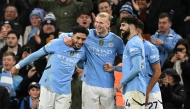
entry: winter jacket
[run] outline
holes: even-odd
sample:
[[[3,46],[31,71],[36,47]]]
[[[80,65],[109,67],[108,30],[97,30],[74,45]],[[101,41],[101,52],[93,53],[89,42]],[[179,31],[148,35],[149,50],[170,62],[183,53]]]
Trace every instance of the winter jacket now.
[[[1,86],[0,87],[0,109],[10,109],[10,100],[8,91],[5,87]]]
[[[65,32],[69,31],[69,29],[76,25],[78,25],[77,24],[76,20],[78,16],[81,11],[91,11],[93,8],[92,1],[90,0],[82,0],[82,2],[77,2],[74,0],[69,0],[69,2],[67,3],[61,3],[61,1],[60,0],[50,1],[33,0],[29,0],[29,2],[30,4],[43,9],[48,12],[53,12],[54,16],[55,14],[57,27],[58,28],[63,32]]]
[[[181,62],[180,66],[181,64],[182,74],[183,75],[181,75],[183,79],[183,83],[185,87],[187,93],[190,95],[190,78],[189,80],[190,76],[190,60],[182,62]],[[174,64],[174,63],[171,62],[170,59],[167,59],[164,64],[162,70],[166,69],[167,68],[173,68]]]
[[[150,42],[153,43],[155,42],[153,42],[155,37],[156,38],[157,38],[163,41],[165,43],[162,45],[158,45],[156,46],[159,51],[160,59],[161,66],[163,66],[163,65],[165,61],[168,56],[172,51],[179,39],[181,39],[181,36],[175,33],[174,30],[173,31],[170,27],[169,34],[165,35],[161,34],[162,33],[157,32],[153,35],[150,37]]]
[[[54,35],[54,39],[58,37],[59,31],[59,29],[56,29],[55,32],[48,34],[44,33],[42,29],[40,31],[39,37],[40,35],[41,43],[40,44],[36,43],[34,36],[33,38],[32,36],[28,42],[29,44],[33,45],[36,51],[40,49],[42,47],[47,44],[47,40],[45,39],[47,39],[51,36],[49,35]]]
[[[181,80],[181,79],[177,72],[175,72],[177,71],[171,68],[167,68],[169,69],[165,69],[163,72],[163,74],[166,74],[172,76],[174,79],[173,85],[168,84],[168,86],[165,86],[163,83],[161,87],[160,86],[162,98],[163,108],[166,109],[182,109],[182,105],[183,105],[186,99],[187,95],[185,89],[183,85],[179,83]]]

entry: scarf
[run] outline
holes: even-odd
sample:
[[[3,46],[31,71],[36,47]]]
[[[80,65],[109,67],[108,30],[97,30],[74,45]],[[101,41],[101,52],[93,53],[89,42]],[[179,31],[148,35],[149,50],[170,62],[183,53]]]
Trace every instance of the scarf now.
[[[179,75],[181,80],[180,83],[181,84],[183,85],[184,83],[183,82],[182,73],[181,64],[181,60],[177,60],[174,64],[173,69],[175,69]],[[185,60],[183,61],[188,61],[188,57],[186,56],[185,55]]]
[[[0,78],[0,85],[6,87],[9,93],[10,97],[12,97],[16,96],[16,94],[13,83],[13,79],[11,73],[8,73],[4,71],[2,71]]]

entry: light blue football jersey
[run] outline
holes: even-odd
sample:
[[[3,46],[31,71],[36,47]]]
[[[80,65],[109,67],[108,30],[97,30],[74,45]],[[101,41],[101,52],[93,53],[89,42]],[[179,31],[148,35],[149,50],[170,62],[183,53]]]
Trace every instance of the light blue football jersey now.
[[[105,72],[103,68],[103,65],[107,62],[114,64],[114,62],[116,54],[121,55],[123,54],[124,46],[122,39],[111,32],[109,32],[107,36],[102,38],[97,36],[95,29],[90,29],[89,32],[89,36],[88,34],[87,39],[84,45],[86,56],[87,59],[84,65],[84,70],[82,78],[83,81],[88,84],[94,86],[106,88],[113,88],[114,86],[114,73],[112,72]],[[70,33],[64,33],[59,36],[61,39],[66,36],[69,36]]]
[[[123,53],[123,57],[122,76],[122,80],[120,82],[123,86],[123,94],[125,94],[127,92],[134,90],[139,91],[145,94],[146,94],[146,89],[147,85],[145,79],[145,59],[144,48],[143,41],[137,36],[139,35],[135,35],[128,41],[124,51]],[[132,63],[133,58],[137,57],[135,56],[139,56],[141,57],[141,61],[135,63],[140,64],[141,67],[140,72],[133,72],[133,74],[129,74],[133,71],[131,70],[134,69]]]
[[[84,71],[82,79],[84,82],[90,85],[99,87],[108,88],[113,88],[114,86],[114,73],[112,72],[105,72],[103,68],[103,65],[107,62],[114,64],[114,62],[116,54],[120,55],[123,54],[124,46],[122,39],[114,34],[110,32],[108,33],[106,37],[101,38],[97,36],[96,32],[94,29],[90,29],[92,30],[89,30],[89,34],[84,46],[86,51],[85,51],[87,59],[84,67]]]
[[[44,71],[41,79],[39,83],[45,87],[49,90],[55,93],[62,94],[70,94],[71,92],[71,84],[72,76],[74,72],[75,67],[78,61],[81,60],[85,59],[85,54],[83,46],[81,49],[77,50],[76,50],[73,48],[66,45],[65,44],[62,39],[55,39],[51,41],[39,50],[30,55],[25,59],[22,61],[21,61],[18,63],[20,67],[22,67],[28,63],[32,62],[32,61],[36,60],[40,57],[49,53],[48,62]]]
[[[156,46],[145,40],[144,41],[145,54],[146,70],[146,76],[145,76],[147,84],[149,84],[150,81],[153,74],[154,73],[152,69],[152,65],[156,64],[156,63],[160,62],[159,56],[159,52]],[[150,93],[156,92],[161,90],[160,89],[159,86],[158,81],[153,88]]]

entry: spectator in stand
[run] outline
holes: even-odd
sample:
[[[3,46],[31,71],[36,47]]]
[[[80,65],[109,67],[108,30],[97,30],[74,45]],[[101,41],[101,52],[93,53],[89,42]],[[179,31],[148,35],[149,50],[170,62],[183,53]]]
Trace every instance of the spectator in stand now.
[[[38,109],[39,100],[40,92],[40,84],[36,83],[37,82],[34,82],[30,83],[28,90],[29,96],[25,97],[22,101],[20,108],[21,109]]]
[[[111,17],[112,18],[111,21],[111,25],[109,26],[115,25],[117,17],[118,16],[113,16],[111,7],[111,3],[110,0],[98,0],[97,4],[98,8],[99,13],[100,12],[104,12],[108,13]],[[93,15],[93,19],[95,22],[95,15]]]
[[[49,41],[58,37],[59,30],[60,29],[56,28],[56,19],[53,13],[49,12],[44,18],[44,22],[43,20],[42,25],[41,30],[36,33],[35,34],[33,37],[31,37],[28,43],[32,45],[34,45],[35,50],[38,50],[49,42]]]
[[[2,30],[0,34],[0,36],[2,40],[1,40],[3,44],[2,44],[3,46],[6,41],[7,37],[7,33],[14,30],[14,26],[13,22],[9,21],[5,21],[3,25],[2,26]],[[22,47],[23,43],[23,40],[21,39],[23,39],[21,35],[20,34],[19,43]]]
[[[91,13],[86,11],[82,11],[84,12],[81,12],[77,19],[77,23],[82,26],[83,26],[88,29],[92,28],[91,27],[92,20]]]
[[[10,109],[10,100],[9,93],[7,89],[8,88],[3,87],[5,86],[0,86],[0,109]]]
[[[7,6],[9,7],[6,7],[4,15],[0,20],[0,26],[2,26],[3,25],[5,21],[9,21],[13,22],[13,26],[14,24],[13,28],[17,31],[20,32],[18,33],[22,35],[24,30],[23,31],[23,27],[19,24],[19,20],[18,13],[16,7],[12,6]]]
[[[158,49],[159,51],[161,67],[162,67],[165,61],[168,56],[172,51],[176,44],[179,39],[181,39],[181,36],[177,34],[170,28],[172,24],[171,16],[167,13],[162,13],[161,15],[160,13],[159,19],[158,30],[155,34],[150,37],[150,39],[151,43],[155,45]]]
[[[11,31],[7,33],[7,37],[6,44],[0,51],[0,59],[2,62],[2,56],[4,52],[12,52],[16,55],[16,59],[17,61],[15,62],[18,62],[18,57],[21,47],[18,42],[19,42],[19,40],[20,36],[18,32],[14,31]]]
[[[53,12],[53,15],[54,13],[57,20],[57,28],[58,28],[63,32],[68,32],[72,27],[77,25],[76,18],[77,20],[78,15],[81,11],[85,11],[86,10],[91,11],[93,8],[92,1],[90,0],[82,0],[82,2],[77,2],[74,0],[60,0],[50,1],[46,0],[44,1],[38,0],[29,0],[29,1],[31,5],[36,5],[34,6],[39,7],[43,9],[47,12]]]
[[[167,68],[169,69],[165,69],[162,73],[162,75],[160,81],[161,95],[162,93],[163,108],[166,109],[183,109],[182,106],[184,103],[186,99],[186,92],[184,86],[179,83],[181,80],[179,74],[176,72],[177,71],[171,68]]]
[[[147,30],[151,35],[154,34],[158,27],[157,27],[159,15],[164,12],[170,13],[173,19],[171,20],[172,24],[172,30],[173,28],[175,32],[181,35],[181,30],[182,30],[185,23],[185,22],[190,21],[190,0],[150,0],[152,1],[150,6],[149,7],[149,13],[147,17]]]
[[[189,74],[190,70],[190,50],[189,45],[187,41],[188,40],[182,39],[180,39],[176,44],[176,45],[173,50],[171,54],[169,55],[164,64],[162,70],[164,70],[168,68],[172,68],[176,70],[179,75],[181,79],[180,84],[183,84],[185,87],[187,93],[187,97],[186,101],[184,105],[184,109],[190,109],[190,103],[189,105],[190,99],[190,84],[189,86],[190,80],[190,72]]]
[[[19,85],[22,80],[22,77],[17,75],[12,76],[11,73],[11,69],[16,63],[16,57],[14,53],[12,52],[5,52],[2,57],[3,59],[3,69],[1,74],[0,72],[0,85],[3,86],[7,87],[9,94],[11,98],[11,101],[10,99],[12,109],[15,108],[13,109],[18,109],[19,105],[19,101],[16,96],[18,94],[16,94],[19,90]]]
[[[29,17],[31,25],[27,26],[25,30],[24,37],[24,44],[23,42],[24,46],[30,39],[30,38],[34,36],[35,34],[36,33],[41,30],[39,30],[40,28],[40,26],[44,18],[45,13],[43,9],[37,8],[35,8],[30,15],[30,17]]]
[[[39,59],[33,63],[28,64],[24,66],[24,67],[19,70],[18,75],[22,76],[23,78],[23,79],[20,84],[19,88],[20,90],[18,94],[18,96],[23,97],[29,96],[28,95],[28,90],[25,88],[28,87],[31,82],[39,82],[39,81],[41,78],[43,72],[46,66],[47,62],[46,58],[44,57],[43,57]],[[32,53],[34,52],[34,47],[32,45],[28,44],[24,45],[21,49],[21,54],[20,52],[19,57],[20,61],[24,60],[24,59]]]
[[[117,18],[116,24],[112,26],[111,27],[111,32],[112,32],[121,37],[122,39],[120,27],[120,22],[123,17],[127,17],[129,15],[133,15],[133,10],[130,2],[126,2],[121,8],[120,10],[120,14],[119,18]]]
[[[142,21],[145,27],[143,31],[145,35],[146,34],[149,34],[149,38],[150,36],[150,35],[147,30],[147,22],[146,24],[147,20],[148,12],[148,7],[150,6],[151,2],[150,0],[135,0],[137,1],[133,0],[132,1],[132,3],[135,10],[138,11],[137,17]]]

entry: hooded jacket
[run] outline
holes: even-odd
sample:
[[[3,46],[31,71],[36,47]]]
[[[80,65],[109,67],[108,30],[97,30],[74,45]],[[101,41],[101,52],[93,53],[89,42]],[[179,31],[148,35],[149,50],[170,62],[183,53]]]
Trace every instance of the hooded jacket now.
[[[174,30],[173,31],[170,27],[169,33],[166,35],[161,34],[158,30],[154,35],[153,34],[150,38],[151,43],[154,43],[154,39],[157,38],[163,41],[165,43],[162,45],[158,45],[156,46],[159,51],[160,59],[161,66],[163,66],[163,65],[165,61],[168,56],[172,51],[179,39],[181,39],[181,36],[175,33]]]
[[[177,72],[173,69],[171,68],[169,68],[165,70],[164,69],[163,74],[166,74],[172,76],[174,79],[174,85],[169,85],[168,83],[168,86],[166,86],[162,85],[161,88],[162,100],[163,104],[163,108],[166,109],[182,109],[182,105],[183,105],[186,99],[186,92],[183,85],[179,84],[180,80],[181,81],[180,77]]]

